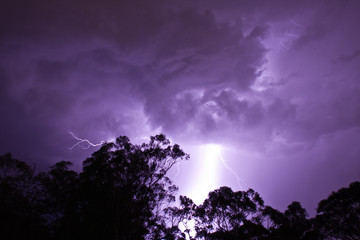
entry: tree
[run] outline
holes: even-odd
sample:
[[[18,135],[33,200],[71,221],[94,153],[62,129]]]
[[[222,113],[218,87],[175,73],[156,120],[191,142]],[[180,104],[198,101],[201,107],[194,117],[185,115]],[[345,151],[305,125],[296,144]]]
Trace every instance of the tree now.
[[[163,135],[152,136],[148,144],[132,145],[127,137],[118,137],[114,143],[105,143],[102,147],[83,163],[83,171],[80,175],[80,197],[79,202],[81,219],[80,226],[81,236],[85,239],[129,239],[134,240],[148,238],[152,235],[161,236],[163,211],[171,202],[175,201],[174,193],[177,189],[166,175],[173,165],[189,156],[183,152],[177,144],[171,146],[169,140]]]
[[[273,231],[279,227],[284,221],[284,217],[283,213],[275,209],[270,206],[266,206],[262,212],[263,218],[263,223],[268,230]]]
[[[170,227],[167,227],[168,237],[165,239],[178,240],[193,239],[192,233],[191,235],[192,227],[194,223],[194,218],[196,211],[197,207],[195,203],[189,198],[185,196],[179,196],[180,204],[179,208],[175,206],[173,207],[169,207],[165,209],[166,217],[166,225],[170,225]]]
[[[282,240],[289,239],[296,240],[305,239],[306,234],[310,226],[309,221],[307,218],[308,215],[306,211],[299,202],[294,201],[288,206],[286,211],[282,214],[276,210],[272,210],[268,208],[267,211],[273,222],[275,227],[271,228],[271,234],[269,235],[269,239],[273,239]]]
[[[46,229],[41,214],[40,207],[39,184],[34,175],[34,169],[27,165],[26,163],[13,158],[9,152],[3,156],[0,156],[0,233],[2,239],[47,239]]]
[[[229,187],[221,187],[221,188],[209,193],[208,197],[203,204],[198,207],[196,211],[196,217],[197,223],[196,225],[197,237],[208,239],[234,239],[242,237],[241,235],[247,234],[250,229],[255,230],[254,225],[258,225],[260,235],[266,230],[261,226],[260,221],[262,208],[264,207],[264,203],[260,195],[253,190],[233,192]]]
[[[171,145],[164,135],[151,136],[149,143],[138,145],[131,144],[127,137],[118,137],[114,143],[106,143],[83,162],[83,171],[78,173],[69,169],[71,162],[61,161],[50,167],[50,171],[35,174],[35,169],[23,162],[15,159],[8,153],[0,157],[0,239],[47,239],[51,240],[64,239],[74,240],[89,239],[93,240],[102,239],[125,240],[155,239],[174,240],[197,239],[220,240],[246,239],[251,240],[310,240],[314,239],[335,240],[351,240],[360,239],[360,182],[354,182],[347,188],[342,188],[319,203],[316,218],[309,219],[306,211],[299,202],[292,202],[283,213],[265,205],[258,193],[253,190],[233,192],[229,187],[222,187],[209,193],[208,197],[199,207],[189,198],[180,195],[180,206],[174,206],[176,188],[166,174],[177,162],[190,158],[176,145]],[[194,222],[196,234],[195,239],[191,234]]]
[[[320,230],[321,235],[325,239],[334,239],[351,240],[360,239],[360,182],[352,182],[348,188],[342,188],[336,192],[333,192],[327,199],[323,200],[318,204],[317,213],[318,213],[315,219],[315,227]]]
[[[69,169],[72,163],[67,161],[61,161],[50,167],[50,172],[43,172],[38,174],[37,178],[41,184],[42,208],[43,216],[46,220],[48,229],[51,232],[55,239],[68,239],[74,237],[74,227],[78,223],[75,219],[80,216],[75,215],[78,213],[77,204],[77,193],[79,189],[79,176],[77,172]]]

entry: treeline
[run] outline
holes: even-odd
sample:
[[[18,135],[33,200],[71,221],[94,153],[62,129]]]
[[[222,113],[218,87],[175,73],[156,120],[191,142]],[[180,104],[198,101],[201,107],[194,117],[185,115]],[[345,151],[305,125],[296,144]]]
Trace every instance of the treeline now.
[[[360,239],[360,182],[354,182],[347,188],[342,188],[319,203],[316,217],[309,218],[306,211],[299,202],[292,202],[285,211],[281,212],[266,205],[258,193],[253,190],[235,192],[226,186],[209,193],[208,198],[199,206],[195,205],[192,200],[181,195],[177,204],[175,197],[177,188],[165,174],[178,162],[190,158],[176,144],[172,145],[164,135],[158,135],[150,138],[150,142],[139,145],[131,144],[127,137],[118,137],[114,143],[106,143],[83,162],[83,170],[79,173],[70,169],[71,162],[62,161],[55,164],[47,172],[35,173],[34,169],[23,162],[12,158],[11,153],[0,156],[0,239],[77,240],[111,240],[164,239],[170,240],[197,239],[229,240],[236,239],[246,240],[277,239],[291,240],[304,239],[334,239],[351,240]]]

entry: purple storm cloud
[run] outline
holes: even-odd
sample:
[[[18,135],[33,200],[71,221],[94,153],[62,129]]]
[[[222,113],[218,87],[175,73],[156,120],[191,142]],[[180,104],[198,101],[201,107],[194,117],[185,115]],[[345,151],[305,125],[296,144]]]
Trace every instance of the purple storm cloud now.
[[[0,4],[0,153],[10,152],[19,159],[35,165],[40,171],[60,160],[70,160],[80,169],[82,161],[97,148],[70,148],[78,142],[69,132],[73,132],[76,136],[97,143],[123,135],[128,135],[133,142],[140,143],[152,135],[162,132],[191,155],[191,160],[180,165],[175,181],[180,187],[180,193],[191,196],[197,188],[227,185],[235,190],[253,188],[261,194],[266,203],[282,210],[293,200],[300,201],[312,215],[318,201],[326,197],[334,190],[360,179],[360,28],[360,4],[357,0],[311,1],[249,1],[245,0],[149,1],[111,1],[57,1],[34,0],[30,1],[7,1]],[[199,178],[211,162],[217,162],[208,155],[213,151],[219,154],[216,173],[202,175],[214,184],[200,187],[196,182],[208,182]]]

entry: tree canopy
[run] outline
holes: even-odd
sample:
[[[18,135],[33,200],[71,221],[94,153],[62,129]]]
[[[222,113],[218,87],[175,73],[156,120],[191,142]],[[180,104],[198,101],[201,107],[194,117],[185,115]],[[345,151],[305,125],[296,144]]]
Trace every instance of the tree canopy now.
[[[342,188],[319,203],[316,216],[311,219],[299,202],[293,201],[283,213],[265,204],[259,193],[251,189],[244,191],[235,191],[225,186],[212,190],[202,204],[197,205],[189,198],[181,195],[176,203],[176,193],[178,189],[172,182],[167,173],[179,161],[188,160],[189,156],[177,144],[173,144],[163,135],[151,136],[149,142],[138,145],[132,144],[127,137],[121,136],[114,141],[105,143],[84,162],[82,171],[78,172],[71,170],[72,162],[62,161],[51,166],[47,172],[36,173],[35,169],[24,162],[14,159],[10,153],[0,156],[0,225],[1,239],[60,239],[94,239],[124,240],[151,239],[182,240],[191,239],[228,240],[232,239],[281,240],[340,239],[351,240],[360,239],[360,182],[354,182],[347,188]]]

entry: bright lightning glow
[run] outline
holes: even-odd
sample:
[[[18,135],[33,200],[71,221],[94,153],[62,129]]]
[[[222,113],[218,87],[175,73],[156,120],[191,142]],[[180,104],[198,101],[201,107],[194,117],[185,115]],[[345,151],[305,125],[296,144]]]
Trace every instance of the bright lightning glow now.
[[[218,156],[220,152],[220,146],[215,144],[207,144],[209,145],[204,145],[200,147],[200,152],[201,152],[200,156],[201,158],[197,177],[195,179],[195,184],[192,188],[192,192],[191,197],[196,204],[201,204],[203,200],[207,197],[208,193],[216,188],[216,184],[218,183],[218,167],[220,162],[218,160]]]
[[[200,147],[201,154],[200,155],[201,161],[199,167],[198,165],[199,170],[196,177],[194,182],[196,183],[192,188],[190,196],[196,204],[201,204],[202,202],[207,196],[209,192],[214,190],[219,187],[219,179],[221,172],[221,165],[234,176],[240,189],[242,189],[239,176],[236,173],[226,162],[222,155],[223,146],[216,144],[207,144]]]
[[[218,179],[218,167],[217,169],[218,161],[221,149],[220,145],[213,144],[209,144],[205,146],[204,153],[204,167],[203,169],[204,177],[203,179],[205,183],[207,183],[215,185]]]
[[[100,146],[107,142],[111,142],[115,140],[113,139],[111,139],[107,141],[102,141],[99,143],[93,143],[87,139],[84,139],[76,136],[73,132],[69,131],[69,133],[77,142],[71,147],[68,149],[72,149],[76,147],[77,146],[83,149],[87,149],[91,147],[95,147]]]

